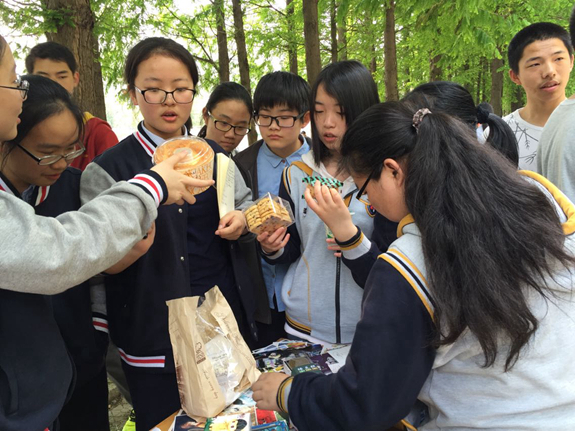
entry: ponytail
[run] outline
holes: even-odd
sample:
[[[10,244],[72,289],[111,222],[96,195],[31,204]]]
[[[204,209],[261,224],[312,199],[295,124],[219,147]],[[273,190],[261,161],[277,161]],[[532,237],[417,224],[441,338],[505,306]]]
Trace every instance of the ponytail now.
[[[435,112],[424,116],[416,129],[413,125],[414,108],[406,103],[388,102],[368,109],[352,125],[344,136],[341,149],[343,167],[354,175],[366,175],[388,158],[401,162],[406,167],[405,192],[406,204],[420,231],[429,282],[436,302],[435,317],[437,331],[434,341],[436,347],[452,344],[468,329],[474,334],[483,349],[486,367],[494,364],[502,336],[510,342],[505,365],[509,370],[516,361],[520,352],[538,327],[538,322],[528,306],[525,287],[531,288],[543,296],[549,295],[544,276],[552,273],[556,261],[572,267],[575,259],[563,250],[564,234],[555,210],[544,194],[535,186],[528,182],[490,146],[478,145],[467,125],[443,113]]]
[[[486,144],[490,145],[503,155],[517,168],[519,161],[518,143],[515,135],[510,127],[503,119],[484,108],[482,103],[477,106],[477,121],[480,123],[489,127],[488,136],[486,140]]]

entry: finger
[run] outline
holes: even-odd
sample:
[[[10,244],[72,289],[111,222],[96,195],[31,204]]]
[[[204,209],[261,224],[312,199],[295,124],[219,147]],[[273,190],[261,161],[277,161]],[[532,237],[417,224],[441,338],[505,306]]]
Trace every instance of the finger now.
[[[290,236],[289,232],[284,238],[282,242],[280,244],[280,248],[284,248],[287,244],[289,240]]]
[[[214,180],[202,180],[190,177],[183,174],[179,174],[180,176],[180,181],[185,185],[190,188],[196,187],[197,188],[201,188],[208,187],[214,184]]]
[[[318,203],[318,204],[321,208],[324,204],[324,197],[322,191],[322,187],[319,181],[316,181],[314,188],[315,199]]]
[[[279,239],[282,238],[286,231],[286,228],[284,227],[280,227],[270,236],[268,241],[271,242],[275,242]]]
[[[317,213],[320,208],[318,204],[315,199],[311,196],[311,192],[309,188],[305,188],[304,195],[306,202],[312,211],[316,212]]]
[[[342,253],[341,252],[337,252],[333,254],[335,255],[333,256],[341,258],[342,257]]]
[[[171,156],[163,161],[164,164],[173,168],[175,165],[188,156],[187,152],[183,151],[182,151],[175,153]]]
[[[195,204],[196,200],[195,196],[187,190],[183,193],[182,198],[175,202],[179,205],[183,205],[185,200],[188,204]]]

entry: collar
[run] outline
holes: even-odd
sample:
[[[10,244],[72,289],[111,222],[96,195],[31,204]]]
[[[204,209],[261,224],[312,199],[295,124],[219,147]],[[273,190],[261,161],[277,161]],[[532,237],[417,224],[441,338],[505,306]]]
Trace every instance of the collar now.
[[[35,191],[37,191],[37,195],[33,206],[37,206],[46,200],[49,194],[50,186],[44,186],[40,187],[36,186],[31,186],[26,190],[21,195],[6,177],[0,172],[0,191],[5,192],[12,195],[22,199],[30,204]]]
[[[151,132],[144,126],[144,122],[142,120],[138,125],[136,130],[133,134],[136,139],[149,156],[152,157],[155,150],[159,145],[167,140],[156,135]],[[183,126],[183,136],[188,136],[188,131],[186,127],[187,126]]]

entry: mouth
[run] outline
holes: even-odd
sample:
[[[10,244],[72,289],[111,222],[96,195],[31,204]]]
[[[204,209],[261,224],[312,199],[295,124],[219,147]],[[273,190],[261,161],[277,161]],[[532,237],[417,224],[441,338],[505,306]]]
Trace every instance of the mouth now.
[[[332,142],[336,140],[337,140],[338,137],[337,136],[330,133],[325,133],[327,134],[323,134],[322,137],[325,143],[326,142]]]
[[[59,179],[61,175],[61,173],[57,173],[59,174],[45,175],[45,177],[52,181],[55,181]]]
[[[165,121],[172,122],[176,121],[178,117],[176,113],[172,111],[165,111],[161,116]]]
[[[273,135],[269,135],[268,138],[271,139],[278,140],[276,139],[281,139],[281,136],[276,134],[271,134]]]
[[[540,87],[541,89],[549,91],[550,90],[554,90],[555,88],[559,87],[559,83],[556,81],[548,81]]]

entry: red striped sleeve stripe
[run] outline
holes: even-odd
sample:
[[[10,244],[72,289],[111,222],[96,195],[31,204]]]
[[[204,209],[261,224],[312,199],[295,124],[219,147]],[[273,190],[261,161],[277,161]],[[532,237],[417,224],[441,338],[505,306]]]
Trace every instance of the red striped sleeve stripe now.
[[[96,330],[101,331],[107,333],[109,333],[107,320],[101,318],[93,317],[92,319],[93,325]]]
[[[134,135],[136,138],[140,143],[146,152],[152,157],[155,150],[154,146],[150,144],[147,140],[143,138],[139,132],[140,131],[136,131],[135,130]]]
[[[165,368],[165,356],[135,356],[126,354],[121,348],[118,348],[121,357],[127,364],[135,367],[152,368]]]
[[[40,204],[45,201],[47,197],[49,192],[50,186],[41,186],[38,191],[38,194],[35,205],[36,206]]]
[[[159,183],[152,177],[148,175],[143,174],[139,174],[127,182],[129,182],[141,186],[151,194],[155,201],[158,207],[163,200],[163,191]]]

